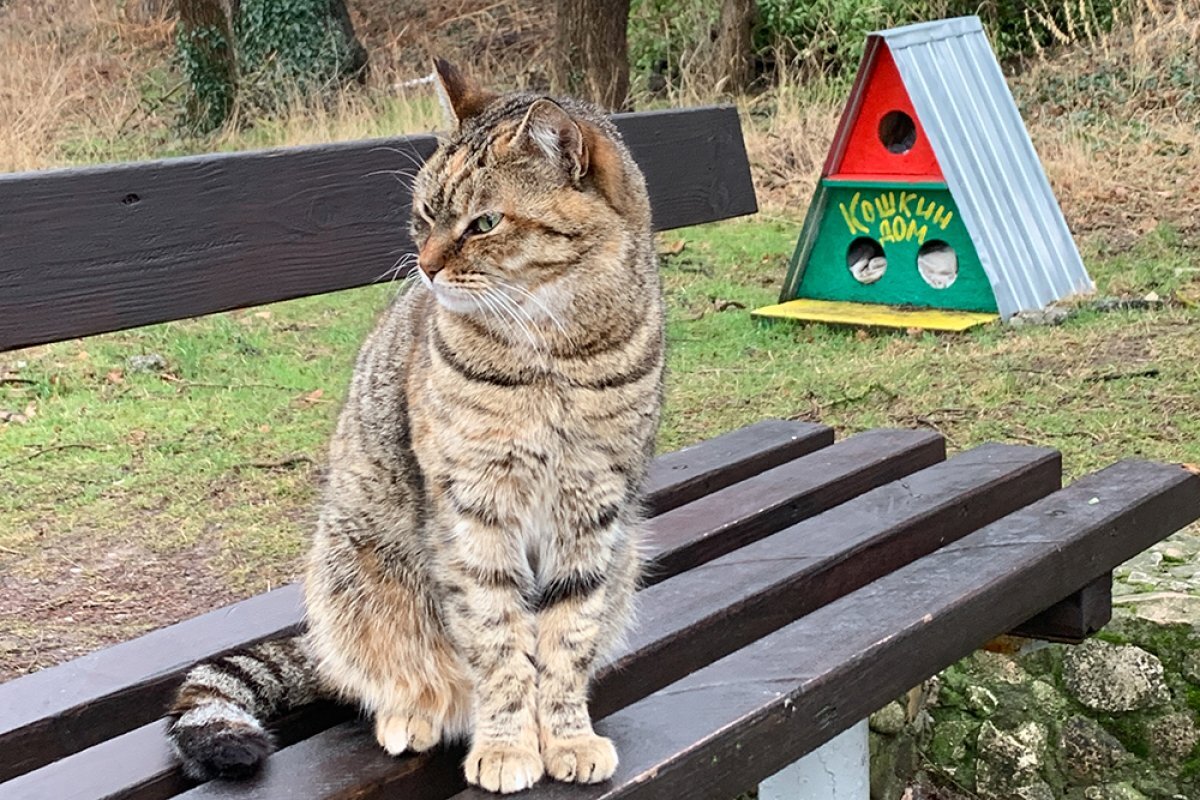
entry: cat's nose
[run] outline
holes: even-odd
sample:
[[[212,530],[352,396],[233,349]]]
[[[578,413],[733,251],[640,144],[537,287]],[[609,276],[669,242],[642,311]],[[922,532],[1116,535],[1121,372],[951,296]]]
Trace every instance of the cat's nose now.
[[[437,273],[441,271],[445,263],[447,252],[446,243],[438,239],[431,238],[420,250],[418,254],[418,266],[428,279],[432,279]]]

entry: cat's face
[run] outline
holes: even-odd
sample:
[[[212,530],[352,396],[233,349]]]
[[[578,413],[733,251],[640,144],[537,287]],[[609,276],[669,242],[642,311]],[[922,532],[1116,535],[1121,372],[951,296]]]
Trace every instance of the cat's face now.
[[[621,215],[604,190],[605,173],[623,169],[604,133],[586,119],[578,119],[556,102],[530,95],[495,97],[463,84],[460,75],[439,64],[444,89],[459,121],[459,127],[424,166],[415,181],[411,236],[417,246],[419,275],[443,307],[456,313],[528,319],[560,317],[597,276],[582,266],[614,241],[612,231],[623,226]]]

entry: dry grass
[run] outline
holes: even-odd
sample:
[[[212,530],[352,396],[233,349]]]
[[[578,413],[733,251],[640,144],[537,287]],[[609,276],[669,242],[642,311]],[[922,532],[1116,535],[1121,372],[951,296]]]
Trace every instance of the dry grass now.
[[[425,74],[431,54],[457,58],[501,86],[543,86],[548,17],[520,0],[432,0],[413,16],[401,18],[382,0],[351,2],[359,31],[372,54],[372,71],[366,87],[351,87],[328,103],[297,101],[280,117],[229,128],[204,139],[186,137],[175,128],[182,96],[181,80],[171,62],[171,21],[130,22],[113,3],[96,0],[9,0],[0,14],[0,172],[89,162],[124,160],[195,152],[343,140],[427,130],[441,124],[429,85],[397,86]],[[1029,25],[1047,27],[1059,45],[1011,68],[1010,82],[1073,230],[1100,233],[1111,246],[1123,248],[1162,222],[1189,234],[1200,231],[1200,92],[1200,0],[1132,0],[1111,32],[1103,32],[1090,15],[1087,2],[1064,0],[1076,10],[1058,27],[1031,5]],[[763,209],[792,218],[803,213],[837,122],[847,85],[790,73],[768,92],[742,102],[747,142]],[[692,64],[679,64],[683,78],[661,98],[639,97],[639,105],[693,105],[719,99],[704,76],[702,46],[696,47]]]
[[[1156,0],[1139,0],[1108,34],[1082,21],[1067,29],[1054,29],[1061,46],[1026,63],[1012,83],[1034,140],[1074,230],[1099,234],[1112,246],[1124,247],[1164,222],[1188,234],[1200,233],[1200,18],[1200,1],[1184,0],[1168,5]]]
[[[154,36],[147,25],[135,32],[126,27],[112,4],[103,5],[93,0],[37,0],[9,3],[0,9],[0,112],[0,170],[36,169],[61,164],[67,140],[83,130],[112,138],[122,135],[124,123],[137,108],[141,75],[163,57],[162,35]]]

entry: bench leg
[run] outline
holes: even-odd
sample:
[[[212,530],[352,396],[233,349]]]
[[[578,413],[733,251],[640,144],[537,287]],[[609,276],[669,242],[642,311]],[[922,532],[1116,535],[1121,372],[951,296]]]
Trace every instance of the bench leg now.
[[[863,720],[824,745],[759,784],[758,800],[869,800],[869,767],[868,722]]]

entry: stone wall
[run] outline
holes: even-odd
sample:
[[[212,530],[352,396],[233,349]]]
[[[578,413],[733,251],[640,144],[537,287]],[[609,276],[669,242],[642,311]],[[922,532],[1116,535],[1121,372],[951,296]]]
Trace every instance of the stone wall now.
[[[1114,586],[1115,618],[1100,635],[1077,648],[1029,641],[1011,653],[978,652],[941,674],[922,690],[896,702],[872,716],[872,800],[899,800],[910,777],[920,773],[966,796],[994,800],[1200,800],[1200,555],[1200,536],[1184,532],[1119,568]]]

